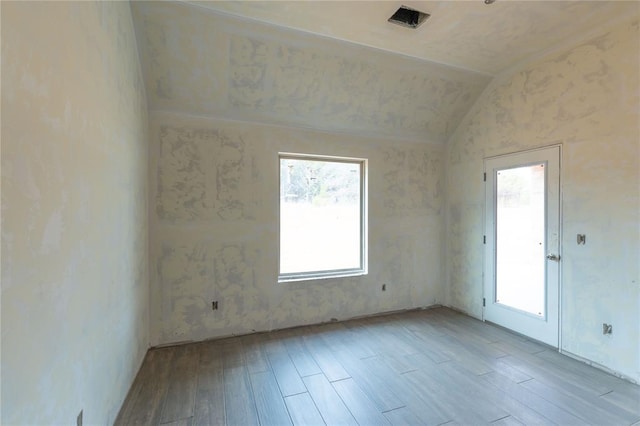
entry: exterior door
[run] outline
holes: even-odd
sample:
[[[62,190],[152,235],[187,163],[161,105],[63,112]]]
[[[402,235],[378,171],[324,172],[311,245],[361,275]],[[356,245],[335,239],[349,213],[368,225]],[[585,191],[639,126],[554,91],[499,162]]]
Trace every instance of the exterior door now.
[[[559,346],[559,302],[560,250],[559,226],[560,220],[560,146],[553,147],[485,159],[486,201],[485,230],[484,319],[555,347]]]

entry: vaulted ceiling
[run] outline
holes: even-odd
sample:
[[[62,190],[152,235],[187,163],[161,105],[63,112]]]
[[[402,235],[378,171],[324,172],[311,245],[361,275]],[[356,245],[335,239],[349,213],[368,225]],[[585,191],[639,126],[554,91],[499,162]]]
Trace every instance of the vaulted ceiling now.
[[[630,15],[638,15],[640,3],[603,1],[595,2],[515,1],[499,0],[490,5],[477,1],[335,1],[253,1],[133,2],[132,6],[150,109],[202,116],[271,123],[438,143],[445,142],[494,75],[555,46],[575,43]],[[390,24],[387,19],[401,4],[431,14],[430,18],[416,30]]]
[[[494,74],[532,55],[563,42],[584,36],[604,23],[638,12],[639,3],[632,1],[522,1],[498,0],[488,5],[481,0],[463,1],[441,1],[204,1],[192,2],[211,9],[369,46],[479,72]],[[430,18],[417,29],[404,28],[386,21],[402,5],[430,14]]]

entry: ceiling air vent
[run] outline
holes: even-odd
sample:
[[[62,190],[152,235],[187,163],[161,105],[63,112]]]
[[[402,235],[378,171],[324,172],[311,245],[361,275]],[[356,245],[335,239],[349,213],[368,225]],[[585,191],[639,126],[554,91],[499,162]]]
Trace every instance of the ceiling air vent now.
[[[421,25],[426,19],[430,17],[430,14],[424,13],[410,8],[405,6],[401,6],[388,20],[389,22],[410,28],[414,29]]]

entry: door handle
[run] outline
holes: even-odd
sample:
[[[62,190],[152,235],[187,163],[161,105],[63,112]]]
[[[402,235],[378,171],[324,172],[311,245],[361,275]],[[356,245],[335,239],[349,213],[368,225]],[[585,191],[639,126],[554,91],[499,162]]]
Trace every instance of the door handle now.
[[[546,257],[547,259],[555,261],[559,261],[560,260],[560,256],[555,254],[550,254],[552,253],[546,255]]]

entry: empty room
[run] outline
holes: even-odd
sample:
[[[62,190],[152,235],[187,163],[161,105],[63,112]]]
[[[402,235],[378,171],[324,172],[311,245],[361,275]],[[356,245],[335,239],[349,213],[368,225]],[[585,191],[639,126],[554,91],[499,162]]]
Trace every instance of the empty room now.
[[[640,1],[194,1],[1,1],[1,176],[0,423],[4,425],[482,425],[640,425]]]

